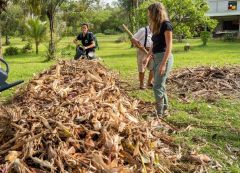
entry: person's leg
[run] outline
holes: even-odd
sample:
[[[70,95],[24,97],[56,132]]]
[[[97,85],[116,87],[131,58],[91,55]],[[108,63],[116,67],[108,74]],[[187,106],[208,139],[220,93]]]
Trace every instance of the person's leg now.
[[[173,60],[173,56],[169,57],[166,67],[166,72],[162,75],[159,74],[159,67],[162,61],[164,54],[165,53],[159,53],[154,55],[154,84],[153,86],[154,94],[156,102],[156,106],[157,114],[163,114],[164,109],[164,105],[166,108],[168,104],[167,99],[166,91],[165,86],[166,80],[172,67]]]
[[[165,71],[166,81],[168,77],[172,68],[174,61],[173,55],[171,54],[166,65],[166,73]],[[167,92],[165,89],[164,96],[164,109],[163,107],[164,111],[167,110],[168,106],[168,99]],[[164,84],[165,86],[165,83]]]
[[[153,85],[153,78],[154,74],[153,67],[153,61],[152,58],[149,62],[147,67],[149,71],[149,73],[147,85],[150,87],[154,86]]]
[[[143,64],[144,54],[141,50],[138,49],[137,52],[137,61],[138,67],[139,77],[140,89],[144,89],[145,88],[144,83],[144,73],[145,73]]]
[[[155,60],[154,75],[154,80],[153,89],[156,102],[156,105],[155,106],[157,114],[163,114],[164,97],[164,92],[165,88],[162,86],[163,80],[162,76],[160,76],[159,71],[159,67],[161,63],[162,57],[162,55],[157,55],[154,60]]]
[[[74,57],[74,60],[79,60],[81,57],[83,53],[82,49],[80,47],[76,47],[76,53]]]
[[[140,85],[140,89],[144,89],[144,72],[139,72],[139,79]]]
[[[149,73],[148,80],[148,84],[147,85],[151,87],[153,86],[153,70],[150,70]]]
[[[87,49],[85,50],[87,59],[89,59],[90,61],[91,57],[89,57],[89,53],[91,52]]]

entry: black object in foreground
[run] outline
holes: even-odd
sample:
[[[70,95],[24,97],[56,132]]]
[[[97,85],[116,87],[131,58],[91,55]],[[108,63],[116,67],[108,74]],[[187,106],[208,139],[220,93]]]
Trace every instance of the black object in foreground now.
[[[12,83],[8,84],[6,81],[8,77],[9,69],[9,67],[7,63],[4,59],[0,58],[0,62],[4,64],[5,64],[6,68],[6,70],[5,70],[1,68],[0,69],[0,92],[1,92],[8,89],[20,84],[24,82],[23,80],[16,81]]]

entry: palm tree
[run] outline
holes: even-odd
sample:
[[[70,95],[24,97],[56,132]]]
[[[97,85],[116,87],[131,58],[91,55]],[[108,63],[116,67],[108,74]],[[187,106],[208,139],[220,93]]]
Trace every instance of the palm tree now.
[[[54,29],[55,15],[58,9],[61,5],[62,3],[66,1],[66,2],[69,0],[22,0],[22,2],[27,3],[30,8],[30,9],[32,16],[35,15],[39,16],[41,14],[39,13],[46,14],[49,21],[49,25],[50,37],[48,53],[47,58],[48,56],[48,60],[53,59],[55,56],[55,50],[54,33]]]
[[[36,18],[31,18],[33,19],[29,19],[26,25],[26,34],[31,38],[34,40],[36,48],[36,53],[37,55],[39,51],[38,49],[39,45],[43,40],[46,34],[46,28],[47,28],[46,26],[47,22],[42,22],[40,19]]]
[[[54,35],[54,29],[55,15],[58,9],[64,1],[67,1],[65,0],[42,0],[43,5],[44,3],[44,8],[47,15],[49,21],[50,33],[50,38],[48,54],[48,60],[55,58],[55,47],[54,38],[53,33]]]

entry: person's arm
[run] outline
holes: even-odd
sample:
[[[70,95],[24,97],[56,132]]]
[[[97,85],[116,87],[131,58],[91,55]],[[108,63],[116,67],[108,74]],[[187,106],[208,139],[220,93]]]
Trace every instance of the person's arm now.
[[[147,67],[148,63],[152,58],[153,56],[152,55],[152,51],[153,45],[152,45],[149,50],[147,55],[145,56],[143,61],[144,67]]]
[[[141,43],[137,40],[134,38],[132,38],[131,41],[133,45],[139,49],[140,49],[145,52],[145,49],[143,45],[141,45]]]
[[[140,49],[145,52],[144,47],[145,46],[140,43],[140,40],[143,40],[145,35],[145,30],[146,29],[142,28],[138,30],[137,33],[135,33],[131,39],[131,43],[136,47],[139,49]]]
[[[84,48],[85,50],[88,49],[96,47],[95,46],[95,41],[92,41],[90,45],[89,46],[85,46]]]
[[[168,31],[168,30],[164,32],[166,44],[166,51],[165,51],[163,59],[161,65],[159,67],[159,71],[160,75],[163,75],[165,72],[166,68],[166,64],[170,54],[171,54],[172,48],[172,31]]]
[[[80,44],[79,40],[81,40],[81,34],[77,36],[73,41],[74,44],[76,44],[76,46],[79,46]]]
[[[87,46],[83,47],[86,51],[86,49],[95,48],[95,46],[94,35],[90,32],[91,33],[86,33],[89,34],[89,41],[91,44]]]
[[[75,38],[73,41],[73,43],[77,45],[78,46],[80,44],[78,40]]]

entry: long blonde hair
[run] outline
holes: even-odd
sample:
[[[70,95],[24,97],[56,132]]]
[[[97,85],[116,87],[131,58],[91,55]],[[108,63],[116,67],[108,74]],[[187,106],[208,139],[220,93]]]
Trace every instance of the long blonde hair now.
[[[164,21],[168,20],[168,16],[165,8],[163,4],[159,2],[151,4],[148,8],[149,16],[150,28],[153,34],[159,34],[160,32],[161,25]]]

